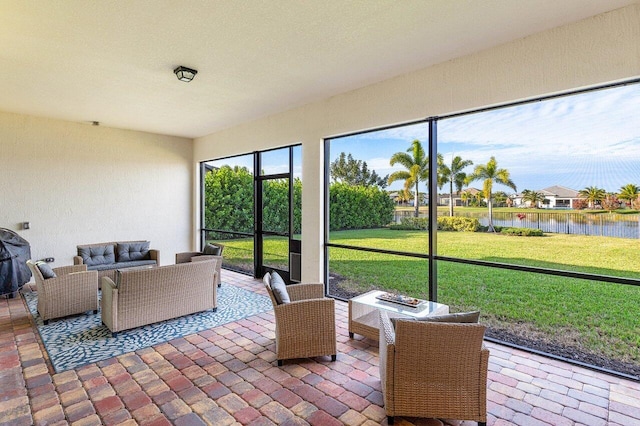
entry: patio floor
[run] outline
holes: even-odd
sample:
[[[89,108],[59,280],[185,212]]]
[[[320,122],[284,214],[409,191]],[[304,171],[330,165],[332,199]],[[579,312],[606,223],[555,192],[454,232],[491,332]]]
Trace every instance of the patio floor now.
[[[239,424],[262,425],[365,425],[386,424],[378,375],[377,342],[363,338],[349,339],[347,331],[347,303],[337,302],[338,360],[330,363],[328,357],[288,361],[279,369],[275,362],[273,335],[273,313],[269,312],[114,358],[54,375],[32,319],[21,299],[0,299],[0,425],[101,425],[171,425],[224,425]],[[488,425],[640,425],[640,383],[625,380],[488,342],[490,351],[488,393]],[[223,270],[222,281],[264,294],[261,281]],[[396,425],[427,425],[432,422],[425,419],[396,418]],[[475,422],[444,421],[452,425],[467,425]]]

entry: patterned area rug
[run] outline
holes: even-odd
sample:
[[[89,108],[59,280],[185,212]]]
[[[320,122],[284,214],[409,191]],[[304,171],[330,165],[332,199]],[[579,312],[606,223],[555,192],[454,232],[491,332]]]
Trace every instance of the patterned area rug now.
[[[207,311],[121,332],[120,331],[114,339],[106,326],[102,325],[100,312],[96,315],[88,313],[52,320],[46,326],[37,312],[37,293],[25,292],[24,296],[55,370],[57,373],[171,340],[264,312],[273,308],[269,298],[234,286],[223,283],[217,293],[218,308],[216,312]]]

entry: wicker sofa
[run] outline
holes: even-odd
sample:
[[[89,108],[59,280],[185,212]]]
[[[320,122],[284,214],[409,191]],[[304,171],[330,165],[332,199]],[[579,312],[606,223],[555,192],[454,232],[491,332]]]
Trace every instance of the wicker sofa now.
[[[102,321],[114,335],[121,331],[211,309],[217,310],[217,298],[216,287],[212,278],[216,274],[215,261],[210,260],[199,262],[192,262],[146,269],[118,270],[116,282],[107,276],[101,279],[102,290],[101,309]]]
[[[99,280],[103,277],[108,277],[115,281],[116,270],[126,268],[148,266],[159,266],[159,251],[154,249],[149,249],[150,241],[144,241],[129,241],[109,242],[79,245],[77,247],[77,255],[73,257],[74,265],[87,265],[87,270],[93,270],[98,271]]]

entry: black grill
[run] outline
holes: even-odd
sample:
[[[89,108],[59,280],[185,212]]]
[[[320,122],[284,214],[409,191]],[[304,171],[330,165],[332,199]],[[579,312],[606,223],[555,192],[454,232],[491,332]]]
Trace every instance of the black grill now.
[[[0,228],[0,296],[7,295],[12,298],[31,278],[31,273],[25,262],[31,258],[30,243],[13,231],[4,228]]]

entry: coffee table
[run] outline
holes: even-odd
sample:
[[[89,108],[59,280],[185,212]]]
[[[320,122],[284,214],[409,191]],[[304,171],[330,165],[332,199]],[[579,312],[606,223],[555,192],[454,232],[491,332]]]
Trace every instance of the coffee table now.
[[[379,315],[378,310],[385,310],[389,317],[410,318],[420,319],[434,315],[441,315],[449,313],[449,306],[431,301],[422,300],[414,307],[394,302],[384,301],[377,298],[388,292],[374,290],[353,298],[349,300],[349,337],[353,338],[355,333],[375,340],[379,340]]]

